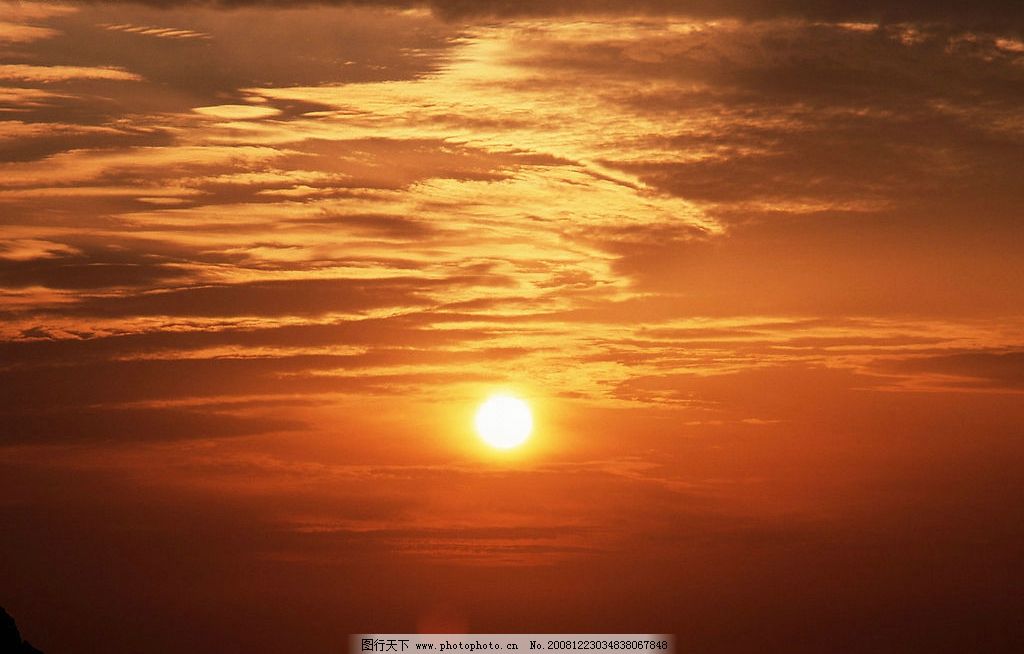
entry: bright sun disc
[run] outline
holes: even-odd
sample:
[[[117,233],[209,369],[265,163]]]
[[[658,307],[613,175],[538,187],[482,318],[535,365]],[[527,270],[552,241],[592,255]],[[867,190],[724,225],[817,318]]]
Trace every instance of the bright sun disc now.
[[[476,429],[482,439],[491,446],[500,449],[509,449],[520,445],[528,439],[533,427],[533,420],[531,410],[525,402],[515,397],[504,395],[494,395],[483,403],[476,414],[475,423]]]

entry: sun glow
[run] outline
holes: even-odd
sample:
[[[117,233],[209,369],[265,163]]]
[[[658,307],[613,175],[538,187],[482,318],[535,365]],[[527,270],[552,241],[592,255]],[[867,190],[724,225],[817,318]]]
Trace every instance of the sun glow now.
[[[493,395],[482,404],[476,414],[475,427],[481,438],[489,445],[498,449],[509,449],[519,446],[527,440],[533,430],[533,417],[529,406],[521,399],[507,395]]]

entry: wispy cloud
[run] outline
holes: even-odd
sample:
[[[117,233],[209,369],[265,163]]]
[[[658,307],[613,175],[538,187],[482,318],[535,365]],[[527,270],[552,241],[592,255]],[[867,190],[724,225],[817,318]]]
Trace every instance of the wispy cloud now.
[[[90,67],[53,65],[49,66],[42,66],[27,64],[1,64],[0,69],[0,79],[6,80],[54,83],[72,80],[101,80],[134,81],[140,80],[139,76],[118,67]]]
[[[121,23],[119,24],[106,24],[100,25],[105,29],[112,31],[136,34],[143,36],[150,36],[158,38],[177,39],[209,39],[211,35],[191,30],[163,27],[141,26],[128,23]]]

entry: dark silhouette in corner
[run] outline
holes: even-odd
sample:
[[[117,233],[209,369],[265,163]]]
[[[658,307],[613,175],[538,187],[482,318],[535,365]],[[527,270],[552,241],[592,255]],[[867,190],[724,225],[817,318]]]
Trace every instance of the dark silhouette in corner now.
[[[22,641],[20,633],[14,620],[1,606],[0,609],[0,652],[7,654],[42,654],[42,652],[34,647],[26,641]]]

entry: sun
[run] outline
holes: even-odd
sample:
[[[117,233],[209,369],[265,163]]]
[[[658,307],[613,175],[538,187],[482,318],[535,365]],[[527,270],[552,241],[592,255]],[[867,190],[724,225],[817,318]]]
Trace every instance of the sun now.
[[[531,434],[533,427],[533,417],[529,406],[521,399],[508,395],[493,395],[484,402],[477,411],[475,422],[476,429],[481,438],[489,445],[498,449],[511,449],[524,443]]]

